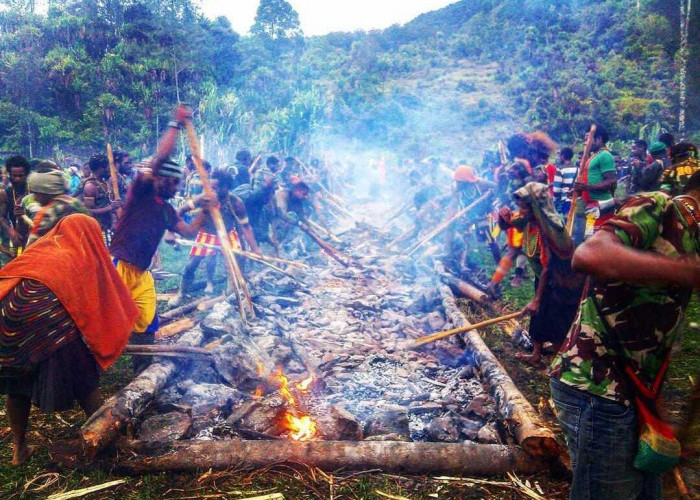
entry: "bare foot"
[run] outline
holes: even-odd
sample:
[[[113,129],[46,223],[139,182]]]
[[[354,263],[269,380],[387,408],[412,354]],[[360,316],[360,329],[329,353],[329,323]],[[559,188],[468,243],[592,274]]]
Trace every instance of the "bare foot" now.
[[[537,368],[541,366],[541,356],[537,356],[533,354],[528,354],[518,353],[514,355],[518,359],[525,362],[533,367]]]
[[[34,452],[36,448],[27,446],[26,443],[19,445],[13,443],[12,446],[13,455],[11,463],[12,466],[19,466],[25,463],[31,456]]]

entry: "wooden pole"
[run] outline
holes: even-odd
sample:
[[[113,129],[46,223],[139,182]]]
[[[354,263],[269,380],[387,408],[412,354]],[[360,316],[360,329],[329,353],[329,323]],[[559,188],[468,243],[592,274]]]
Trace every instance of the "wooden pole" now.
[[[307,219],[307,224],[313,229],[324,234],[328,237],[333,241],[337,243],[341,243],[341,239],[332,233],[327,229],[312,220]]]
[[[210,208],[209,213],[215,225],[220,242],[227,270],[235,291],[241,317],[245,323],[249,314],[254,319],[255,313],[246,284],[235,257],[229,239],[228,233],[225,226],[218,206]],[[215,200],[216,196],[211,187],[206,169],[204,167],[200,156],[196,133],[193,125],[191,121],[187,120],[185,124],[194,163],[196,167],[206,195]]]
[[[578,172],[575,182],[581,182],[584,177],[584,172],[588,167],[587,163],[589,158],[591,149],[594,141],[594,137],[596,129],[596,125],[594,123],[590,128],[585,145]],[[572,191],[570,208],[566,222],[566,232],[571,237],[579,195],[576,191]]]
[[[418,243],[403,254],[409,256],[416,252],[421,247],[451,226],[456,221],[477,206],[491,195],[492,191],[489,190],[469,205],[455,214],[454,216],[440,224],[439,226],[427,235]]]
[[[252,177],[254,173],[261,158],[261,154],[258,154],[254,161],[249,168],[248,172],[250,177]]]
[[[522,315],[522,312],[517,312],[487,320],[481,322],[428,335],[415,340],[410,347],[415,348],[426,344],[455,335],[495,324],[504,321],[517,318]]]
[[[114,160],[113,150],[110,143],[107,143],[107,154],[110,171],[111,182],[113,189],[113,201],[120,201],[120,196],[118,182],[118,174]],[[122,209],[120,207],[117,211],[117,218],[121,217],[122,213]]]
[[[113,195],[114,201],[120,201],[120,196],[118,184],[118,175],[114,159],[113,151],[111,146],[108,142],[107,147],[107,155],[109,164],[111,181],[113,189]]]
[[[296,279],[293,275],[269,262],[267,257],[244,251],[232,250],[234,254],[239,255],[243,257],[260,263],[276,271],[286,275],[296,280]],[[222,246],[217,245],[193,242],[194,241],[177,238],[176,241],[179,244],[208,248],[216,250],[220,250]],[[284,263],[289,263],[293,261],[286,261],[283,259],[275,259]]]
[[[341,257],[342,254],[331,245],[322,239],[305,224],[301,221],[298,226],[298,227],[312,238],[321,248],[325,253],[345,267],[349,267],[350,263],[342,258]]]

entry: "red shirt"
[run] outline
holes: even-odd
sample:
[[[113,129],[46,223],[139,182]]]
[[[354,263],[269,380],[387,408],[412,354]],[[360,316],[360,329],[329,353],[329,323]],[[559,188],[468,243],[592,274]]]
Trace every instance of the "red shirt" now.
[[[156,195],[153,180],[139,173],[129,190],[122,214],[115,227],[110,250],[113,256],[137,267],[142,270],[147,270],[162,238],[166,230],[174,231],[180,219],[175,209],[168,203],[160,197]]]

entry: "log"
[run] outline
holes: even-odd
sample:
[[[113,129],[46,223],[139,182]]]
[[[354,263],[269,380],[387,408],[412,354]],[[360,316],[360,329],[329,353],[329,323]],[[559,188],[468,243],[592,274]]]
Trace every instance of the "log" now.
[[[200,305],[206,309],[210,308],[211,306],[226,299],[224,295],[212,298],[204,297],[193,301],[189,303],[167,311],[159,315],[159,317],[161,324],[167,321],[173,320],[173,319],[196,310]]]
[[[205,441],[186,440],[169,443],[158,443],[138,441],[120,441],[120,460],[117,465],[119,469],[138,474],[153,472],[197,470],[201,469],[262,468],[281,462],[302,463],[328,471],[343,469],[367,470],[378,469],[391,473],[434,474],[496,475],[515,470],[524,473],[532,473],[546,468],[544,463],[529,456],[520,447],[471,443],[437,443],[382,441],[315,441],[301,442],[281,440],[239,440]]]
[[[534,457],[553,459],[561,454],[561,448],[557,442],[553,433],[544,423],[534,408],[519,390],[505,369],[483,341],[477,330],[472,330],[463,336],[468,348],[473,352],[476,363],[484,379],[490,386],[490,393],[497,403],[501,415],[506,421],[517,441],[528,453]],[[457,327],[469,326],[470,322],[466,318],[457,305],[454,296],[446,285],[438,282],[437,287],[442,299],[442,303],[446,316]]]
[[[171,337],[179,334],[185,331],[194,327],[195,323],[193,319],[188,317],[186,317],[179,320],[168,323],[167,325],[161,328],[156,332],[155,337],[157,339],[162,339]]]
[[[129,422],[136,418],[144,411],[155,396],[167,383],[169,379],[177,373],[177,365],[174,361],[166,360],[161,358],[143,371],[129,384],[106,401],[81,427],[80,436],[82,447],[88,457],[94,457],[98,451],[114,441],[118,436],[121,429]],[[201,345],[203,338],[203,333],[199,328],[195,328],[183,336],[180,340],[181,345],[195,347]]]
[[[154,355],[165,353],[188,353],[207,356],[211,355],[211,351],[205,348],[181,345],[156,344],[154,345],[139,344],[133,345],[127,345],[124,351],[124,354],[129,354],[133,352],[137,352],[150,353]]]
[[[442,264],[436,262],[435,267],[441,280],[459,293],[460,295],[480,304],[484,304],[488,303],[489,299],[488,295],[473,285],[453,276],[445,271]]]

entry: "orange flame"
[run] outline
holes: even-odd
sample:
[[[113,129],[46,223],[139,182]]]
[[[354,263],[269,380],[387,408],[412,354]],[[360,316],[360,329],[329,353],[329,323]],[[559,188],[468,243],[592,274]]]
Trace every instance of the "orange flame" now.
[[[254,391],[253,396],[257,398],[262,397],[263,393],[263,388],[261,387],[259,387]]]
[[[276,380],[280,383],[280,387],[279,391],[281,395],[288,405],[295,405],[296,403],[294,396],[291,393],[289,389],[289,381],[287,377],[283,373],[281,368],[278,368],[278,372],[275,376]]]
[[[300,417],[295,416],[290,413],[285,413],[285,425],[291,432],[290,436],[293,440],[300,441],[307,441],[313,439],[317,431],[316,424],[307,414]]]
[[[258,377],[262,377],[262,376],[264,373],[264,368],[262,364],[259,360],[256,360],[257,374]]]
[[[307,392],[310,386],[314,379],[313,375],[310,375],[309,377],[295,384],[295,387],[302,392]]]

